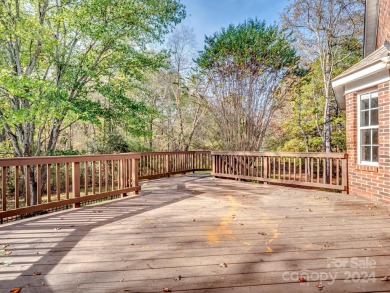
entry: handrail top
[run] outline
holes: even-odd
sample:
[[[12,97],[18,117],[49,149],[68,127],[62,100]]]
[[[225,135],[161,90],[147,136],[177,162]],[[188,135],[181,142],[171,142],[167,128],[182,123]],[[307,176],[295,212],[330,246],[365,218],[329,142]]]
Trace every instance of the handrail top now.
[[[253,156],[276,157],[289,157],[312,158],[338,158],[342,159],[347,158],[347,153],[332,153],[310,152],[254,152],[246,151],[244,152],[240,151],[234,152],[236,151],[213,151],[212,150],[211,155],[226,155],[249,156]]]
[[[160,152],[140,152],[141,156],[156,155],[167,155],[184,154],[209,154],[212,152],[210,151],[162,151]]]
[[[121,153],[119,154],[113,154],[91,155],[83,155],[61,156],[53,156],[31,157],[24,157],[4,158],[0,158],[0,167],[16,166],[33,165],[41,165],[63,163],[75,163],[95,161],[104,161],[126,159],[141,159],[141,153]]]

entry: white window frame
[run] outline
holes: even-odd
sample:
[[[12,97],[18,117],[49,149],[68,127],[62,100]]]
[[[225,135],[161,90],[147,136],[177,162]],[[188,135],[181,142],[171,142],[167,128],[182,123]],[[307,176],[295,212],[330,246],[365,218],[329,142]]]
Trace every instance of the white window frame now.
[[[372,108],[374,109],[378,109],[378,125],[374,126],[361,126],[361,97],[366,95],[369,94],[371,99],[371,95],[376,94],[378,98],[378,91],[376,90],[374,91],[366,92],[358,95],[357,108],[357,133],[357,148],[358,160],[358,164],[362,165],[371,166],[379,166],[379,162],[363,161],[362,158],[362,147],[361,134],[361,130],[368,129],[378,129],[378,140],[379,138],[379,100],[378,103],[378,108]],[[378,151],[378,161],[379,161],[379,149]],[[371,113],[370,116],[368,117],[371,117]]]

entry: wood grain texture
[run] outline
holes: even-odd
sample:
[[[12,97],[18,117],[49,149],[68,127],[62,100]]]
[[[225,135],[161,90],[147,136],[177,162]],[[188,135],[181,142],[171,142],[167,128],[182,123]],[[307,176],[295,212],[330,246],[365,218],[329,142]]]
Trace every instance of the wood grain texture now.
[[[325,287],[323,292],[390,292],[390,283],[379,280],[389,274],[390,256],[390,220],[388,207],[373,204],[365,199],[334,193],[257,184],[212,178],[206,175],[187,175],[142,182],[141,195],[123,198],[100,204],[50,214],[6,224],[0,226],[0,244],[8,244],[6,250],[13,253],[2,257],[3,262],[14,262],[8,267],[2,265],[0,277],[0,292],[7,292],[14,287],[22,287],[25,292],[161,292],[167,286],[174,292],[317,292],[315,276],[320,273],[327,277],[322,282]],[[350,266],[353,258],[363,261],[367,258],[376,264],[368,268]],[[351,271],[362,277],[365,271],[371,273],[372,279],[351,281],[346,278]],[[301,273],[309,274],[304,285],[294,277]],[[347,267],[337,267],[334,260],[347,262]],[[180,274],[181,280],[175,280]],[[226,267],[219,264],[226,263]]]

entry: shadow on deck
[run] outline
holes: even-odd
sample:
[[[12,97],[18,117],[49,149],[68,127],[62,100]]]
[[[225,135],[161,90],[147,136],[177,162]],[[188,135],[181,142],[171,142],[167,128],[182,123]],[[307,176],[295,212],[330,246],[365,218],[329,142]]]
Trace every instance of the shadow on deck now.
[[[0,259],[0,292],[7,292],[14,287],[23,287],[22,292],[162,292],[164,287],[176,292],[317,292],[322,284],[324,292],[390,292],[390,282],[380,280],[390,274],[390,218],[388,208],[374,204],[361,198],[333,193],[216,179],[203,175],[189,175],[144,182],[140,196],[116,200],[75,210],[69,210],[7,224],[0,226],[0,245],[6,247]],[[300,276],[308,282],[299,282]]]

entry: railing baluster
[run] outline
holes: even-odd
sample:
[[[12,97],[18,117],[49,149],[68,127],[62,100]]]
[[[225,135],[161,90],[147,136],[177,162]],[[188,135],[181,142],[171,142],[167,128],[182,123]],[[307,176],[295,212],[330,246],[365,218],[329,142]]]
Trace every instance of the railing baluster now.
[[[19,166],[15,166],[15,207],[16,209],[19,208]]]
[[[99,166],[98,171],[99,169],[98,175],[99,185],[98,192],[101,193],[102,193],[102,162],[103,161],[99,160]]]
[[[115,162],[114,160],[111,160],[111,190],[112,192],[115,188]]]
[[[7,193],[6,189],[7,171],[7,167],[2,167],[2,211],[6,211],[7,209]]]
[[[336,159],[336,185],[339,185],[340,184],[339,177],[339,173],[340,169],[339,171],[340,165],[340,159]]]
[[[94,161],[92,161],[92,183],[91,181],[92,187],[92,194],[95,194],[96,192],[96,162]]]
[[[37,165],[37,203],[38,205],[42,204],[42,190],[41,186],[42,182],[42,165]]]
[[[80,164],[79,162],[75,162],[73,163],[72,164],[72,192],[73,198],[79,198],[80,196],[80,174],[81,176],[80,169]],[[77,202],[73,204],[74,209],[75,208],[79,208],[80,206],[80,202]]]
[[[104,169],[105,173],[105,192],[108,192],[109,190],[109,161],[107,160],[105,160],[105,165]]]
[[[84,189],[85,195],[88,195],[89,193],[89,183],[88,166],[88,162],[85,162],[84,165]]]
[[[60,165],[58,162],[56,165],[56,187],[57,201],[60,201],[61,200],[61,196],[60,181]]]
[[[310,178],[311,178],[310,182],[314,182],[314,158],[311,158],[310,161],[311,161],[310,165],[311,163]]]
[[[30,165],[27,165],[26,168],[25,182],[26,188],[26,198],[25,200],[27,208],[29,205],[30,207],[30,194],[31,196],[30,189],[30,175],[31,169]]]
[[[47,164],[46,167],[46,176],[47,176],[46,180],[47,186],[46,185],[47,193],[47,201],[50,202],[51,202],[51,174],[50,169],[51,165],[49,164]]]
[[[66,163],[65,166],[65,189],[66,199],[69,199],[69,163]]]
[[[320,181],[320,162],[319,158],[316,159],[317,163],[317,183],[321,182]],[[314,170],[313,171],[314,173]]]
[[[326,159],[323,159],[323,184],[326,184]]]

